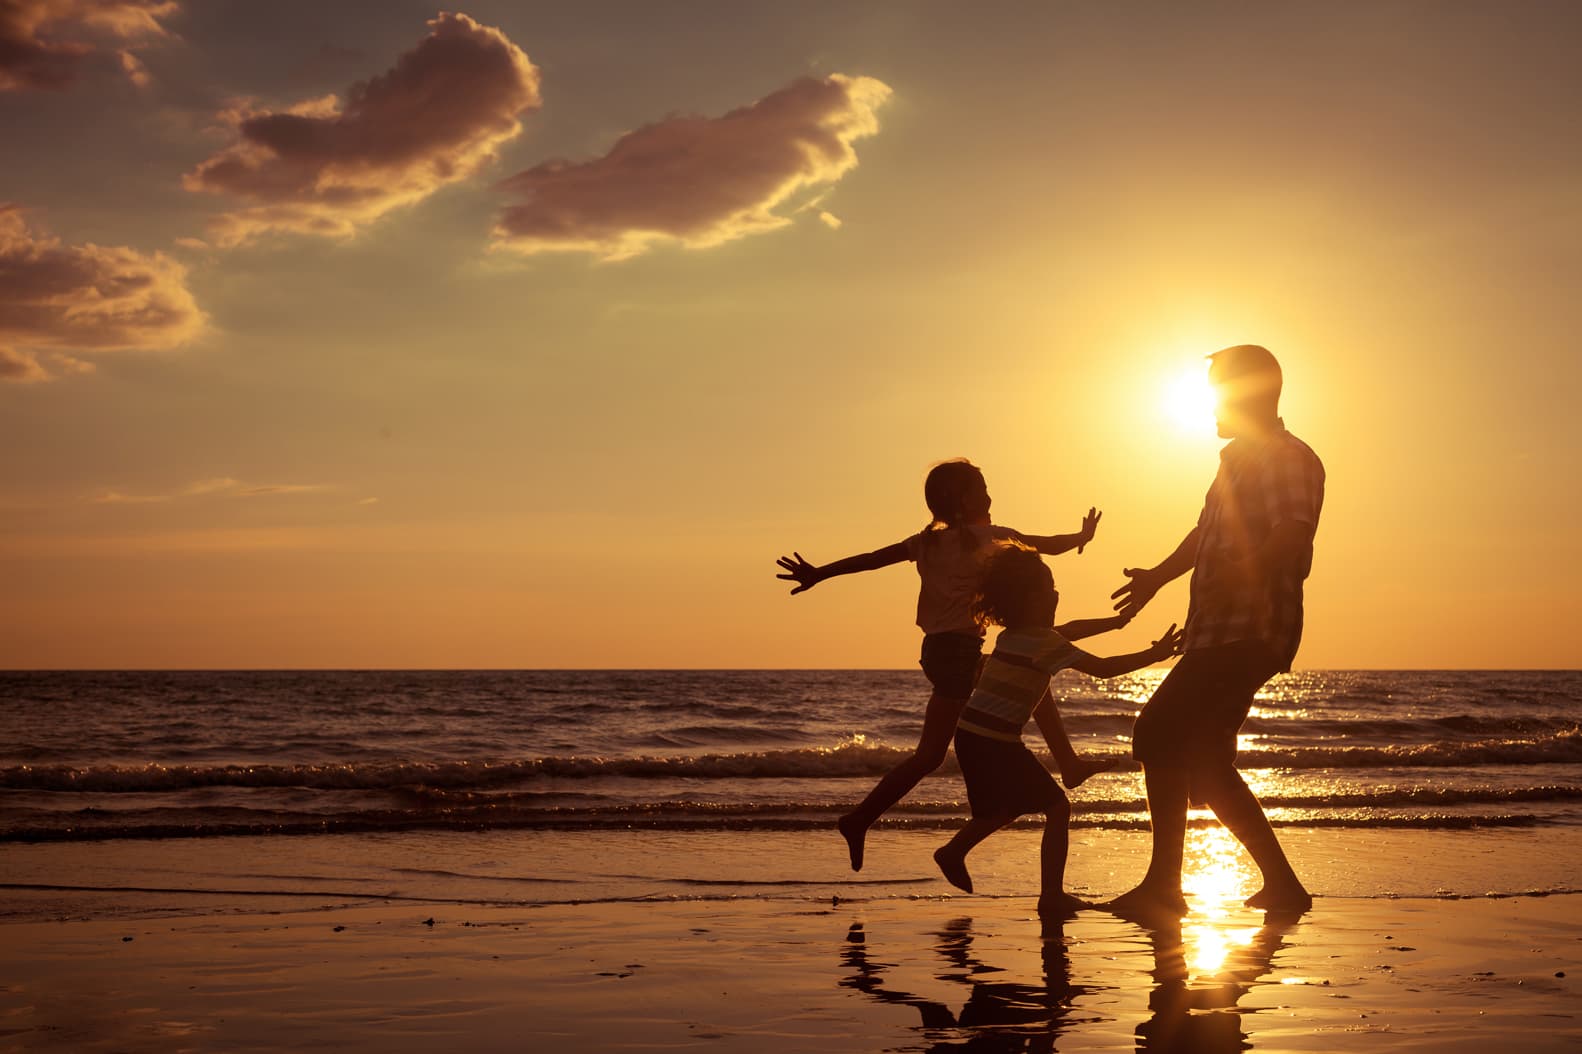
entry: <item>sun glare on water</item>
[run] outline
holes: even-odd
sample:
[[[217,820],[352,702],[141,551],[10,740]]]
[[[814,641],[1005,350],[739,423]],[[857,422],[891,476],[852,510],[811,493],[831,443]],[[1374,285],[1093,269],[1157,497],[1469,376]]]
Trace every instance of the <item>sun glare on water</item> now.
[[[1187,965],[1196,977],[1211,977],[1223,967],[1236,949],[1251,945],[1258,928],[1244,924],[1240,901],[1253,891],[1253,876],[1242,858],[1238,845],[1228,832],[1218,826],[1193,830],[1188,847],[1188,865],[1183,876],[1183,890],[1193,898],[1194,906],[1183,927]]]

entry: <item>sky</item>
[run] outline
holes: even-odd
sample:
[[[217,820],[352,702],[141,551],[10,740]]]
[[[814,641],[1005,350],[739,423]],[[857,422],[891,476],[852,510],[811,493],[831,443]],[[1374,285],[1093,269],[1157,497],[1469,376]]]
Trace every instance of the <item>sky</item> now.
[[[1582,288],[1582,7],[1567,2],[1465,3],[470,3],[451,12],[405,1],[7,0],[0,16],[0,668],[904,668],[916,661],[915,574],[907,565],[825,583],[792,599],[773,562],[793,549],[819,563],[897,542],[926,523],[921,479],[935,461],[966,456],[985,469],[997,521],[1034,534],[1075,531],[1090,505],[1104,512],[1094,544],[1051,560],[1066,618],[1106,614],[1123,568],[1157,563],[1192,527],[1218,460],[1211,414],[1183,397],[1219,347],[1260,342],[1284,365],[1284,422],[1320,454],[1329,476],[1297,668],[1578,668],[1582,561],[1578,556]],[[1100,654],[1136,649],[1186,613],[1183,578],[1123,631],[1088,642]]]

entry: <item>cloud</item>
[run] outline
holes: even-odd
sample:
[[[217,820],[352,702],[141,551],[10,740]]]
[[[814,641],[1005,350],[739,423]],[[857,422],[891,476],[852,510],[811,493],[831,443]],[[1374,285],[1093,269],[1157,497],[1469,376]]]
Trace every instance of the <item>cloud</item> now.
[[[525,253],[583,250],[613,260],[639,255],[658,241],[674,240],[689,248],[710,247],[751,234],[780,228],[793,221],[775,210],[801,190],[835,183],[858,164],[853,142],[878,132],[876,112],[892,93],[880,80],[835,74],[825,78],[802,78],[752,104],[719,117],[673,116],[623,135],[604,156],[581,163],[554,159],[504,180],[499,188],[522,199],[502,212],[494,231],[498,243]]]
[[[185,498],[208,497],[234,497],[239,498],[319,492],[333,489],[326,484],[248,484],[227,476],[198,480],[174,492],[146,494],[129,494],[109,488],[89,500],[97,504],[142,504],[161,503]]]
[[[201,331],[205,319],[187,288],[185,267],[161,253],[145,254],[126,247],[69,246],[54,238],[32,233],[17,206],[0,204],[0,380],[37,381],[52,376],[37,354],[45,353],[56,374],[92,371],[92,365],[76,359],[74,355],[121,350],[152,350],[174,348],[192,339]]]
[[[248,207],[224,214],[210,224],[210,236],[218,246],[235,246],[272,231],[346,238],[395,207],[417,203],[440,188],[471,175],[522,129],[517,115],[540,106],[539,73],[522,50],[497,29],[481,25],[464,14],[443,13],[428,22],[429,33],[386,72],[350,88],[344,103],[334,95],[302,101],[282,110],[257,109],[245,102],[220,116],[236,130],[237,141],[184,176],[186,189],[230,195],[251,203]]]
[[[36,356],[0,345],[0,381],[15,383],[32,383],[50,379],[50,375],[37,360]]]
[[[180,7],[174,0],[0,0],[0,91],[32,89],[60,90],[69,86],[83,66],[96,65],[119,68],[139,87],[147,84],[147,73],[128,46],[168,35],[159,20],[174,14]]]

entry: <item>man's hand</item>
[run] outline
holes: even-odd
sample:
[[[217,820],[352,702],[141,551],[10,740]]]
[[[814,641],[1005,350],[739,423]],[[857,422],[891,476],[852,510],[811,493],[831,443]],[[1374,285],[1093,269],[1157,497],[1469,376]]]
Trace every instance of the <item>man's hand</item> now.
[[[1180,653],[1184,635],[1175,624],[1171,624],[1162,637],[1152,643],[1152,648],[1157,656],[1156,661],[1160,661]]]
[[[1096,532],[1097,525],[1102,516],[1094,507],[1090,507],[1089,513],[1084,517],[1079,532],[1079,539],[1076,550],[1079,555],[1083,552],[1085,545],[1092,540]]]
[[[791,595],[795,595],[812,587],[822,580],[819,568],[803,559],[799,553],[794,552],[791,557],[783,556],[777,560],[777,565],[784,569],[784,573],[776,574],[777,578],[798,583],[797,587],[791,590]]]
[[[1113,608],[1129,620],[1142,610],[1168,580],[1155,569],[1126,568],[1122,572],[1131,580],[1111,594],[1112,599],[1118,600]]]

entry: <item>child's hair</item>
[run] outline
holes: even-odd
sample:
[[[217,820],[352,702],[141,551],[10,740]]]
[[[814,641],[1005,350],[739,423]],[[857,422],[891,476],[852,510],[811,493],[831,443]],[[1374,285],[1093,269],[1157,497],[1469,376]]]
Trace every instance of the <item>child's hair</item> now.
[[[966,516],[964,507],[967,493],[975,486],[985,485],[982,471],[965,458],[943,461],[933,466],[925,478],[924,489],[925,502],[932,517],[924,529],[925,540],[930,533],[963,526]],[[964,543],[970,547],[973,540],[964,536]]]
[[[1004,627],[1027,623],[1030,603],[1043,588],[1052,588],[1052,576],[1037,551],[1019,542],[1007,541],[998,544],[985,560],[978,591],[973,604],[973,613],[980,626],[996,625]]]

